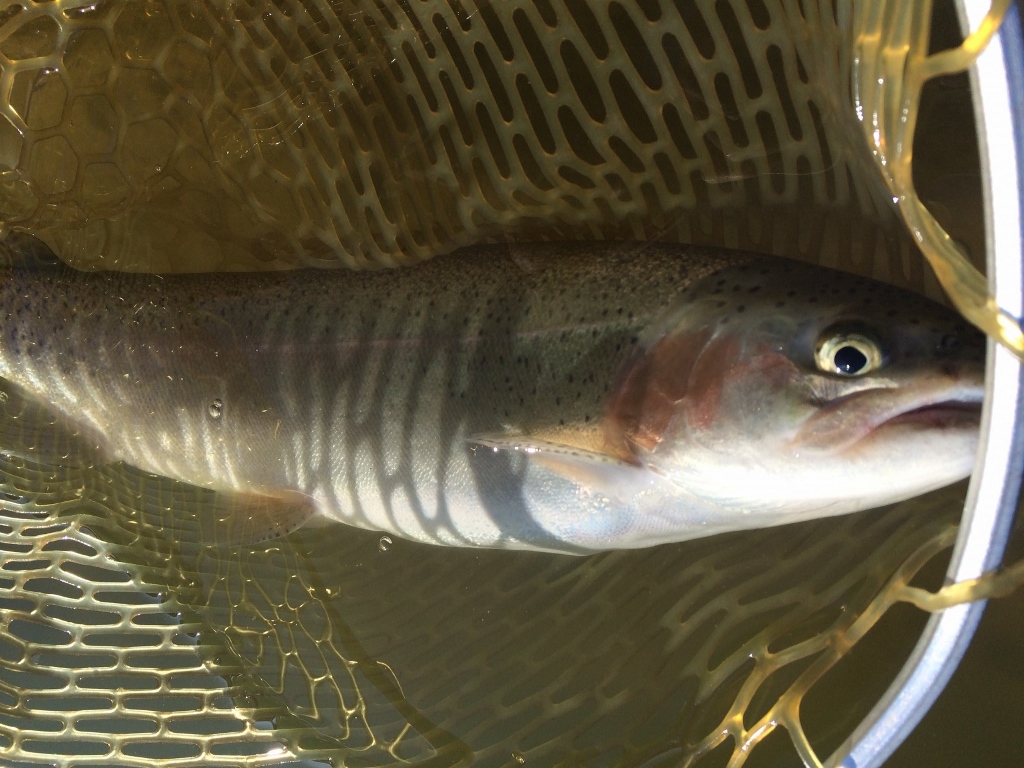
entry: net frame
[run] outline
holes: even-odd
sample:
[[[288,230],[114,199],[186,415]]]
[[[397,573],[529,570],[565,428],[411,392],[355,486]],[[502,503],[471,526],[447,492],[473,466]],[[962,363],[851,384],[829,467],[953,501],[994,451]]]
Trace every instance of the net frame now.
[[[1018,6],[1008,7],[1005,23],[971,69],[972,89],[977,96],[976,117],[981,138],[988,251],[988,288],[996,305],[1015,318],[1024,314],[1024,233],[1024,200],[1020,194],[1024,154],[1024,117],[1018,96],[1024,89],[1024,35]],[[1011,350],[990,342],[982,443],[955,546],[947,572],[947,582],[955,585],[982,578],[1000,567],[1016,510],[1024,464],[1024,369]],[[893,684],[843,746],[831,755],[826,765],[847,768],[873,768],[884,763],[926,713],[950,679],[972,638],[985,607],[984,594],[975,594],[975,601],[948,606],[932,617],[912,655]],[[993,11],[981,3],[958,0],[961,23],[967,29],[980,29]]]

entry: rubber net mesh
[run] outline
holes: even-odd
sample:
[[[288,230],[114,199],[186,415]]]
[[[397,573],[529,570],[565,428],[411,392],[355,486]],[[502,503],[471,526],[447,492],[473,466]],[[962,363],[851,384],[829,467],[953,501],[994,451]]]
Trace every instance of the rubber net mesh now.
[[[533,0],[475,3],[470,0],[100,0],[0,1],[0,218],[5,232],[29,233],[75,266],[171,271],[272,268],[301,264],[359,267],[402,264],[485,239],[631,238],[708,243],[804,258],[924,289],[927,279],[851,110],[852,33],[841,2],[809,0]],[[913,577],[935,585],[952,538],[963,487],[879,512],[643,551],[585,558],[425,548],[354,530],[304,531],[253,551],[216,546],[217,496],[118,466],[75,470],[0,457],[0,761],[15,766],[267,765],[304,759],[356,766],[407,762],[435,765],[772,765],[799,757],[809,765],[840,743],[888,685],[924,623],[923,612],[879,623]],[[858,656],[857,641],[877,623],[885,652]]]
[[[0,54],[3,58],[0,165],[10,170],[0,191],[0,213],[6,227],[31,230],[68,261],[89,266],[101,258],[162,271],[330,262],[352,266],[389,265],[420,259],[490,237],[655,237],[730,245],[826,261],[902,282],[920,279],[919,260],[909,260],[901,223],[850,110],[851,32],[839,29],[832,0],[723,2],[508,1],[475,5],[457,0],[323,0],[66,2],[6,3],[0,22]]]

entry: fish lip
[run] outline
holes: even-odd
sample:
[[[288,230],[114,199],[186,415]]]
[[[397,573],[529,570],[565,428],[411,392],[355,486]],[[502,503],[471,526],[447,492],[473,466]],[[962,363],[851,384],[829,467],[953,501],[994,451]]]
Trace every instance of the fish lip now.
[[[862,439],[869,437],[882,429],[901,426],[918,426],[922,428],[940,428],[962,426],[968,421],[977,422],[984,399],[984,387],[962,383],[955,383],[948,387],[914,394],[908,397],[899,399],[889,408],[879,410],[875,418],[870,419]]]
[[[944,414],[955,415],[960,414],[976,416],[980,413],[983,398],[953,398],[940,399],[900,411],[878,425],[875,429],[896,424],[920,423],[926,425],[933,422],[935,417],[940,417]]]
[[[841,452],[848,450],[873,437],[881,430],[903,427],[926,429],[953,429],[977,426],[984,397],[984,386],[971,379],[955,379],[926,386],[899,387],[892,381],[878,386],[862,388],[829,401],[801,426],[794,439],[794,446]]]

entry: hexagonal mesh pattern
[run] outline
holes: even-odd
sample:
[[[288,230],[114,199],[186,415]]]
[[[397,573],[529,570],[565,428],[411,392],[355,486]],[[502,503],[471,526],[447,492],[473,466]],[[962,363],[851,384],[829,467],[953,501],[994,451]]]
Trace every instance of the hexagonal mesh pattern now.
[[[583,559],[524,553],[448,550],[399,542],[382,552],[376,534],[354,530],[304,531],[262,550],[206,547],[224,503],[213,494],[119,467],[68,471],[4,459],[0,594],[4,611],[0,650],[0,754],[20,765],[195,765],[237,765],[247,754],[254,765],[302,758],[366,765],[394,763],[507,765],[513,752],[532,764],[622,765],[664,758],[667,764],[718,765],[722,754],[750,750],[778,724],[802,739],[797,713],[802,695],[843,655],[850,636],[885,611],[892,587],[907,583],[924,563],[950,545],[955,528],[950,493],[875,513],[629,553],[619,552]],[[888,684],[891,664],[860,660],[862,706]],[[863,708],[826,703],[833,716],[824,743],[845,737]]]
[[[899,282],[920,283],[920,273],[849,112],[849,41],[843,38],[831,2],[613,2],[580,0],[463,4],[460,0],[201,2],[9,2],[0,15],[0,168],[0,214],[6,226],[32,230],[74,264],[111,263],[163,271],[333,262],[356,266],[404,263],[487,238],[652,237],[730,245],[832,263]]]

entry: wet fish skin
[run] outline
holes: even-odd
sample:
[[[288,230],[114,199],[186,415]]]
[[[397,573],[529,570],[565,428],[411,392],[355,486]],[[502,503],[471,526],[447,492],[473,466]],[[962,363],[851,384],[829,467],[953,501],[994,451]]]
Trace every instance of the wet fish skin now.
[[[26,397],[50,409],[103,460],[120,460],[155,473],[235,495],[246,539],[259,540],[302,523],[311,515],[435,544],[533,549],[574,553],[642,546],[875,506],[953,481],[968,473],[976,442],[982,347],[979,335],[943,308],[880,284],[808,266],[750,255],[681,246],[564,245],[477,248],[394,273],[304,271],[257,275],[165,276],[38,269],[9,271],[0,290],[0,312],[6,321],[0,349],[0,374]],[[852,379],[816,369],[813,350],[821,333],[837,323],[857,323],[879,336],[888,360],[875,374]],[[842,415],[858,402],[865,417],[899,407],[904,391],[927,403],[961,402],[915,423],[884,425],[833,451],[851,429]],[[905,473],[886,471],[902,456]]]

